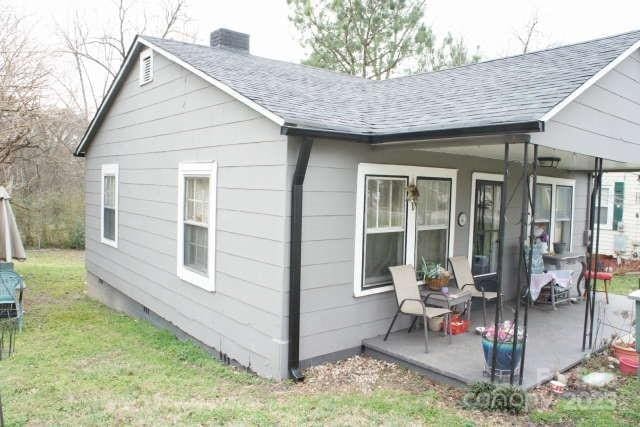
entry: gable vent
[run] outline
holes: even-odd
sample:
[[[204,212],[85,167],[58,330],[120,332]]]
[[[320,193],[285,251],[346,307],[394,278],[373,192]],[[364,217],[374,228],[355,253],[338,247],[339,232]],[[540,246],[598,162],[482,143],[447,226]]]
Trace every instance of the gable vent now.
[[[139,82],[140,86],[147,84],[153,80],[153,52],[149,49],[147,49],[140,54],[140,61],[139,68],[140,66]]]

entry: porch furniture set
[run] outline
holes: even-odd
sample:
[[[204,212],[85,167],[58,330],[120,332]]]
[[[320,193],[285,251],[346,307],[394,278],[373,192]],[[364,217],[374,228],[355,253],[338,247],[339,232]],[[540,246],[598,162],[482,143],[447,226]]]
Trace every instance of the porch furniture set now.
[[[425,337],[425,352],[429,352],[428,341],[428,320],[437,317],[443,317],[443,332],[451,343],[451,321],[454,307],[461,307],[466,320],[470,320],[472,298],[481,299],[483,325],[487,325],[486,302],[497,300],[497,292],[487,291],[474,280],[467,258],[463,256],[449,257],[449,263],[454,275],[456,287],[448,287],[446,292],[429,289],[424,282],[416,280],[416,271],[412,265],[405,265],[390,267],[398,308],[384,337],[386,341],[400,313],[414,316],[408,332],[412,331],[421,316],[423,320]],[[544,255],[545,266],[554,268],[530,275],[530,287],[522,294],[524,304],[550,304],[555,311],[557,304],[571,302],[570,290],[574,284],[580,294],[579,284],[589,273],[581,255],[573,254],[551,255]],[[581,269],[567,268],[567,265],[580,263]],[[600,280],[607,280],[599,271],[596,276]]]

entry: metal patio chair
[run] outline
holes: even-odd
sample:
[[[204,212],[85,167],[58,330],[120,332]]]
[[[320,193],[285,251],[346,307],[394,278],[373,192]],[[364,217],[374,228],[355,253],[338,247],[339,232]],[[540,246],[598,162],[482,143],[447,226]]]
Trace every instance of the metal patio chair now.
[[[471,292],[472,298],[478,298],[482,299],[483,326],[487,326],[486,317],[486,302],[497,299],[497,292],[486,291],[483,289],[478,289],[474,280],[467,257],[462,256],[449,257],[449,263],[453,271],[457,286],[461,290],[467,290]]]
[[[451,342],[451,335],[449,332],[450,319],[451,311],[447,309],[431,307],[426,306],[421,297],[414,267],[411,265],[400,265],[402,266],[389,267],[392,277],[398,308],[383,340],[386,341],[398,316],[400,313],[423,318],[425,339],[425,352],[429,352],[428,341],[428,319],[435,317],[444,316],[444,329],[449,338],[449,342]]]
[[[15,318],[20,328],[22,327],[24,311],[22,304],[22,292],[24,285],[22,277],[13,270],[11,263],[0,263],[0,318],[4,319],[11,318]]]

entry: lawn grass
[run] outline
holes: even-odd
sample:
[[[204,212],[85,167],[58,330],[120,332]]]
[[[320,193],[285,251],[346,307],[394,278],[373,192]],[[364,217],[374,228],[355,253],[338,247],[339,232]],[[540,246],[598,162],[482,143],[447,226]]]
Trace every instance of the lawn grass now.
[[[635,275],[615,275],[612,280],[609,292],[615,294],[627,295],[632,292],[639,289],[638,284],[639,276]],[[603,283],[599,282],[597,287],[602,288],[602,284]]]
[[[418,378],[408,387],[388,382],[369,391],[356,391],[339,386],[331,390],[266,380],[222,364],[194,344],[177,340],[174,336],[149,324],[115,312],[87,297],[82,252],[66,251],[39,251],[29,253],[29,260],[16,266],[26,281],[26,329],[17,337],[17,352],[11,359],[0,361],[0,386],[7,425],[209,425],[222,424],[267,425],[462,425],[525,424],[530,421],[540,424],[599,425],[640,425],[640,380],[628,380],[620,389],[615,403],[594,401],[580,406],[562,400],[551,409],[515,419],[505,414],[486,414],[463,410],[445,396],[446,388],[436,388],[429,382],[406,372],[407,377]]]
[[[434,392],[427,389],[418,393],[403,390],[381,388],[368,393],[352,392],[335,392],[301,393],[294,384],[270,381],[224,366],[194,344],[179,341],[169,333],[111,310],[87,297],[82,253],[70,251],[39,251],[29,253],[29,260],[16,267],[26,280],[26,328],[17,338],[17,352],[11,359],[0,361],[0,386],[7,425],[72,425],[261,424],[427,424],[464,425],[470,423],[454,408],[445,407]]]
[[[559,401],[551,410],[543,412],[537,411],[530,415],[531,421],[538,424],[555,425],[598,426],[635,426],[640,425],[640,380],[636,378],[628,378],[618,390],[615,397],[608,399],[581,400],[565,399]]]

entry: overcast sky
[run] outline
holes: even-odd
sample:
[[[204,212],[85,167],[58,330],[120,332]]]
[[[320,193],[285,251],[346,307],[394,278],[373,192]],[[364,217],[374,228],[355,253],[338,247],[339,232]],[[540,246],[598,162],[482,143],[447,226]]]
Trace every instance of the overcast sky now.
[[[535,48],[586,40],[602,36],[640,29],[640,3],[636,0],[579,1],[571,0],[433,0],[427,2],[425,18],[439,36],[449,31],[463,37],[470,47],[479,46],[483,58],[492,58],[518,52],[519,46],[514,35],[523,29],[534,14],[538,13],[540,33],[535,42]],[[257,55],[297,62],[304,56],[304,51],[298,45],[295,32],[287,20],[288,8],[285,0],[189,0],[189,13],[193,18],[199,41],[206,42],[209,32],[219,27],[225,27],[251,34],[252,52]],[[19,9],[37,19],[39,25],[33,30],[44,42],[55,29],[54,21],[64,25],[76,9],[87,14],[98,22],[104,14],[103,9],[112,7],[109,0],[24,0],[13,2]],[[153,0],[137,0],[142,4]]]

